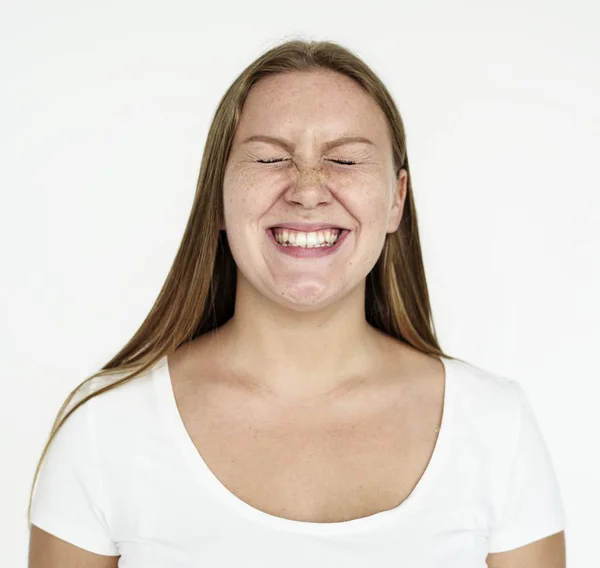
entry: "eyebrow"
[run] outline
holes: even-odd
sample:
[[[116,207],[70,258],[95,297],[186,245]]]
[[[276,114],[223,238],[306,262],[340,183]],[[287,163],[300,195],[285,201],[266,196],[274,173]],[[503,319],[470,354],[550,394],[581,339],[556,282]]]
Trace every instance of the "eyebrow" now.
[[[265,135],[253,135],[241,142],[241,145],[255,141],[264,142],[274,144],[282,147],[286,150],[290,152],[293,150],[293,143],[281,137]],[[354,143],[364,143],[373,146],[376,144],[367,138],[360,136],[345,136],[323,143],[323,149],[328,150],[345,144]]]

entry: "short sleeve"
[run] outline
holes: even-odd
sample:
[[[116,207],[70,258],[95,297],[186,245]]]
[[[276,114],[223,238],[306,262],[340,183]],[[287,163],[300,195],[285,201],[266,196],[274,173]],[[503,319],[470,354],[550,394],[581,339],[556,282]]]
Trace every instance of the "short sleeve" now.
[[[491,531],[488,543],[489,553],[500,552],[520,547],[564,530],[566,523],[565,513],[560,491],[550,455],[538,425],[530,402],[522,387],[515,380],[510,380],[510,384],[514,388],[520,408],[520,422],[519,433],[505,493],[500,501],[501,507],[498,521]]]
[[[34,489],[30,514],[31,523],[51,534],[78,547],[97,554],[113,556],[119,555],[119,551],[109,535],[108,524],[108,513],[102,486],[102,481],[92,414],[94,399],[81,405],[70,415],[59,429],[52,440],[42,463]]]

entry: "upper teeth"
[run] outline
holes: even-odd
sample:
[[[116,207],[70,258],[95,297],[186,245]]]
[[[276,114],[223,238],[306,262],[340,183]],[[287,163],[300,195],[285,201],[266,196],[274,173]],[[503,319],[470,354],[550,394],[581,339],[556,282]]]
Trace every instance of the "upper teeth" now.
[[[321,231],[311,232],[303,232],[282,228],[274,228],[273,231],[276,241],[281,244],[287,243],[294,246],[311,247],[325,245],[333,245],[337,240],[341,232],[341,229],[329,229]]]

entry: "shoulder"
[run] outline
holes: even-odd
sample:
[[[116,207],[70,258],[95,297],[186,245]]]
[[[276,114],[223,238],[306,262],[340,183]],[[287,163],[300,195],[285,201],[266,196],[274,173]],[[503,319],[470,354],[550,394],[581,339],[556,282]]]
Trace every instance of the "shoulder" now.
[[[449,376],[448,384],[453,427],[457,440],[471,443],[490,458],[503,463],[509,462],[518,442],[522,422],[524,405],[527,400],[525,393],[517,381],[508,377],[476,366],[468,362],[456,359],[445,359]]]
[[[407,362],[405,374],[414,378],[416,382],[434,386],[435,391],[443,391],[446,385],[453,403],[457,404],[463,414],[467,413],[473,416],[489,413],[490,417],[501,415],[519,410],[520,398],[522,394],[517,381],[492,371],[477,366],[467,361],[458,358],[440,357],[422,352],[408,345],[401,345],[398,358]]]
[[[127,371],[111,372],[94,378],[82,384],[69,408],[81,400],[90,396],[74,413],[80,413],[88,416],[93,428],[99,436],[106,437],[113,435],[118,438],[124,427],[135,426],[136,423],[142,425],[145,420],[152,420],[157,407],[157,385],[164,362],[164,357],[139,375],[124,381],[133,371]]]
[[[458,402],[463,410],[482,411],[480,410],[490,411],[494,414],[514,411],[519,412],[521,391],[517,381],[501,374],[482,368],[463,360],[444,358],[444,362],[456,393]]]

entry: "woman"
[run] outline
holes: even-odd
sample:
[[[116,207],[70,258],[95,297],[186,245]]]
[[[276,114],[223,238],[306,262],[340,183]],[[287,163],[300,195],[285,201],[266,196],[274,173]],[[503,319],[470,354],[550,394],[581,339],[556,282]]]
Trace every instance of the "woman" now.
[[[526,395],[517,382],[487,372],[443,353],[433,332],[402,120],[387,89],[365,63],[346,49],[329,42],[290,41],[270,50],[250,65],[223,96],[210,129],[190,219],[178,254],[154,308],[132,340],[97,374],[72,392],[60,411],[34,477],[35,492],[30,503],[30,566],[93,567],[132,567],[252,566],[437,567],[564,567],[564,512],[550,458]],[[60,416],[76,395],[83,395],[61,421]]]

